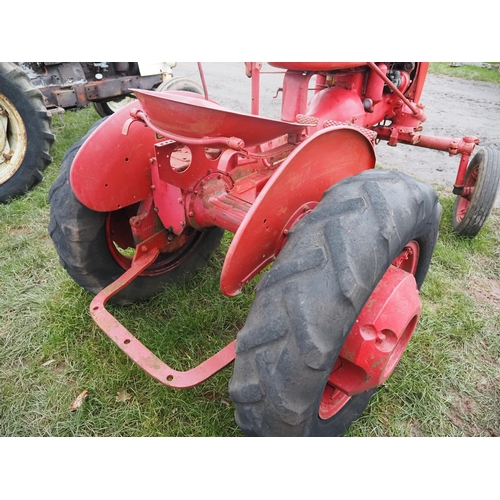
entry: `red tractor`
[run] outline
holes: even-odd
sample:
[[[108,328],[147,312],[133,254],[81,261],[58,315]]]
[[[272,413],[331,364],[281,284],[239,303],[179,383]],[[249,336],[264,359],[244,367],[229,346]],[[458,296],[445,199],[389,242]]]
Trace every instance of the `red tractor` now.
[[[140,367],[164,385],[175,388],[187,388],[199,384],[234,360],[234,371],[229,387],[238,425],[249,436],[341,436],[366,407],[376,388],[385,382],[398,363],[418,323],[421,312],[419,291],[427,274],[438,234],[441,209],[434,189],[402,173],[375,169],[375,145],[381,140],[441,150],[461,157],[454,191],[457,196],[452,223],[457,233],[472,237],[481,229],[493,205],[500,177],[499,152],[487,147],[470,158],[479,141],[476,137],[446,138],[423,135],[424,106],[419,102],[429,63],[394,63],[339,62],[275,63],[269,64],[284,71],[281,120],[259,117],[260,63],[246,63],[247,76],[252,77],[252,114],[233,112],[210,100],[201,64],[202,93],[193,86],[162,92],[134,90],[137,100],[101,122],[66,153],[61,172],[50,192],[50,233],[64,268],[78,284],[95,295],[89,311],[100,328]],[[260,279],[246,323],[233,342],[195,368],[182,372],[174,370],[149,350],[104,308],[108,300],[123,305],[158,294],[166,284],[182,282],[207,263],[226,230],[234,234],[220,276],[221,293],[232,297],[272,263]]]

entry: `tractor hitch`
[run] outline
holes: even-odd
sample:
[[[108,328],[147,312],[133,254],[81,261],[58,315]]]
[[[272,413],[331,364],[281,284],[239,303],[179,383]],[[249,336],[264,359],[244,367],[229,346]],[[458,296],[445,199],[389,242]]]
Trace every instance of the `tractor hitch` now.
[[[232,362],[235,357],[234,340],[220,351],[197,366],[187,371],[178,371],[171,368],[154,354],[135,337],[105,308],[106,303],[115,295],[127,286],[155,261],[161,250],[168,244],[167,233],[163,231],[142,242],[137,248],[131,266],[122,276],[98,293],[90,304],[90,312],[94,321],[113,342],[135,363],[149,375],[166,386],[174,388],[188,388],[198,385]]]

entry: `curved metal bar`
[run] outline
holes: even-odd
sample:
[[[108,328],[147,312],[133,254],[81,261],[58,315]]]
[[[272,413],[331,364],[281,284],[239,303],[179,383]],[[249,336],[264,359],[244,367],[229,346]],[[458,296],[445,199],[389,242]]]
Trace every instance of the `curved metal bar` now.
[[[174,388],[188,388],[198,385],[232,362],[235,357],[235,340],[211,357],[194,368],[187,371],[178,371],[171,368],[148,349],[135,337],[113,316],[104,308],[109,299],[123,289],[143,271],[155,261],[163,245],[161,237],[158,233],[151,238],[143,242],[137,249],[131,267],[120,278],[98,293],[92,301],[90,307],[91,316],[96,323],[117,346],[135,363],[148,374],[164,385]]]
[[[171,133],[156,126],[153,123],[142,110],[134,109],[130,112],[132,117],[143,122],[156,133],[168,139],[171,139],[178,142],[190,145],[210,146],[217,145],[225,146],[235,150],[244,152],[245,143],[242,139],[235,137],[213,137],[193,138]]]

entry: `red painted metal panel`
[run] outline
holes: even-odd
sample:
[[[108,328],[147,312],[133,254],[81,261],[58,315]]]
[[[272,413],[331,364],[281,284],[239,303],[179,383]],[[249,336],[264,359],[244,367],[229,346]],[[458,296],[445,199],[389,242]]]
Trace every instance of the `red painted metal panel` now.
[[[299,133],[304,129],[304,125],[265,118],[259,116],[232,111],[225,108],[212,101],[206,100],[202,96],[188,92],[178,91],[164,92],[136,91],[137,96],[143,105],[147,117],[153,125],[164,132],[165,137],[170,137],[169,132],[175,136],[195,139],[236,137],[243,140],[248,147],[270,141],[275,138],[290,133]]]
[[[374,120],[371,113],[366,113],[361,99],[357,91],[334,87],[325,89],[315,94],[308,104],[307,115],[317,117],[319,127],[322,127],[324,122],[328,120],[350,123],[363,127],[372,123],[366,123]]]
[[[208,159],[203,146],[180,147],[180,144],[174,141],[169,140],[158,143],[155,148],[156,160],[154,167],[158,172],[160,179],[166,183],[176,186],[184,190],[192,189],[197,184],[214,169],[216,164],[212,161]]]
[[[130,117],[131,109],[140,107],[139,103],[133,102],[111,116],[98,127],[83,145],[74,160],[70,175],[70,181],[75,194],[79,201],[92,210],[103,212],[113,211],[146,199],[150,192],[151,180],[150,159],[155,157],[154,145],[158,140],[153,131],[139,122],[133,122],[129,128],[127,136],[122,133],[123,125]]]
[[[153,185],[154,187],[153,191],[154,203],[157,213],[162,223],[165,228],[170,228],[175,234],[179,235],[184,231],[186,223],[185,202],[180,188],[162,181],[159,175],[157,165],[153,165],[151,171]]]
[[[279,168],[263,189],[250,209],[235,235],[226,257],[221,276],[221,289],[224,294],[230,296],[238,294],[244,285],[275,258],[279,252],[285,228],[297,217],[297,211],[303,207],[307,211],[307,204],[319,202],[327,189],[340,180],[375,167],[375,155],[372,143],[356,129],[346,126],[337,126],[322,130],[295,149]]]
[[[339,354],[342,361],[337,369],[332,372],[329,383],[350,396],[375,388],[385,382],[396,366],[413,333],[422,309],[416,282],[412,274],[391,266],[373,292],[359,316]]]

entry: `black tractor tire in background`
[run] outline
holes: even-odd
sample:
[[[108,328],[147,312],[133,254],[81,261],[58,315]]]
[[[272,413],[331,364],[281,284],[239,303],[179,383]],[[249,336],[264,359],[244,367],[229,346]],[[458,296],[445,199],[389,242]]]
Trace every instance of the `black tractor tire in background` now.
[[[186,77],[175,77],[166,80],[159,85],[155,90],[159,92],[174,91],[186,91],[201,94],[201,96],[204,92],[202,86],[193,80]]]
[[[410,241],[417,241],[420,251],[415,277],[419,289],[425,279],[437,239],[442,209],[432,188],[401,173],[376,170],[365,172],[339,182],[327,191],[315,209],[296,223],[271,269],[262,277],[257,287],[255,299],[244,327],[237,336],[234,373],[229,385],[229,394],[235,404],[237,425],[249,436],[338,436],[343,434],[365,409],[375,389],[354,396],[330,419],[320,419],[318,412],[322,396],[336,359],[353,325],[371,294],[393,261]]]
[[[179,90],[192,92],[200,94],[203,94],[203,87],[191,79],[184,77],[173,77],[175,78],[170,78],[161,83],[155,90],[160,92],[174,90]],[[98,114],[102,117],[110,116],[119,109],[129,103],[136,98],[134,94],[130,94],[129,96],[116,100],[111,100],[98,102],[94,102],[93,105]]]
[[[460,196],[456,196],[452,217],[452,226],[455,233],[462,236],[473,237],[477,235],[487,220],[495,203],[500,181],[500,152],[497,148],[487,147],[477,152],[468,165],[464,181],[464,187],[475,188],[469,202]]]
[[[60,173],[49,192],[50,214],[49,233],[58,254],[60,262],[74,281],[88,291],[96,294],[120,277],[126,271],[117,261],[110,250],[108,243],[106,224],[108,213],[96,212],[86,207],[78,201],[73,192],[69,179],[72,163],[78,151],[88,137],[106,118],[103,118],[94,124],[85,137],[69,148],[63,159]],[[124,305],[149,298],[162,291],[166,285],[183,282],[206,264],[212,255],[219,247],[224,230],[216,227],[201,231],[194,231],[188,242],[178,251],[166,257],[162,265],[156,265],[163,255],[123,290],[113,297],[110,302]],[[147,274],[153,266],[157,266],[154,273]]]
[[[42,173],[52,161],[50,150],[55,138],[51,132],[51,115],[47,112],[41,92],[32,85],[27,75],[16,64],[8,62],[0,62],[0,202],[4,203],[17,196],[25,194],[29,189],[43,179]]]
[[[131,94],[121,98],[98,102],[93,102],[93,106],[99,116],[103,118],[109,116],[113,114],[120,109],[131,102],[137,98],[133,95],[135,94]]]

